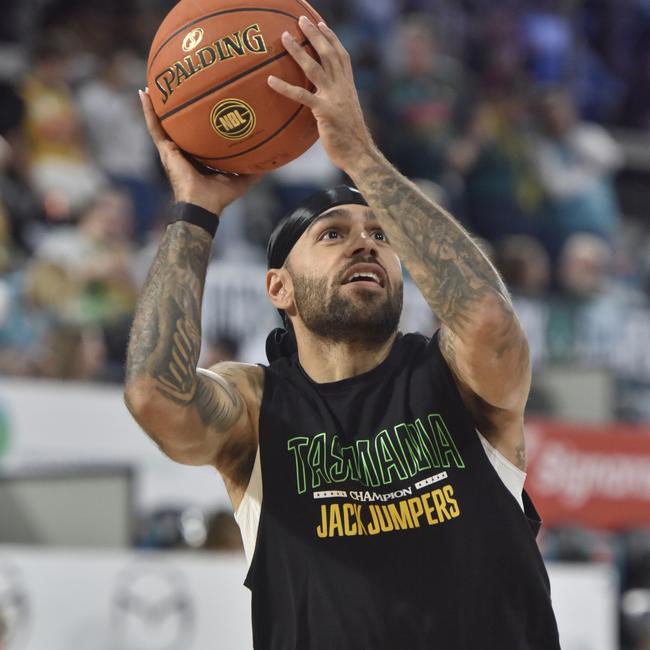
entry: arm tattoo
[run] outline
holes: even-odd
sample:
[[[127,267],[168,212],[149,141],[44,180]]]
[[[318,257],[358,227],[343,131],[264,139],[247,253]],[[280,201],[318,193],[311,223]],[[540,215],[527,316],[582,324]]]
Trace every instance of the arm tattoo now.
[[[394,249],[407,268],[432,309],[444,324],[454,331],[472,322],[481,299],[491,294],[499,298],[504,310],[511,309],[509,296],[500,276],[484,254],[458,222],[446,211],[424,196],[416,186],[401,175],[384,159],[379,155],[361,169],[354,179],[386,232]]]
[[[224,381],[216,382],[196,372],[201,344],[200,318],[204,283],[212,245],[212,240],[208,234],[189,224],[178,222],[168,227],[147,279],[137,307],[128,347],[126,374],[127,387],[138,379],[145,376],[153,379],[157,391],[178,406],[196,408],[204,424],[218,431],[227,431],[239,419],[244,409],[243,399]]]

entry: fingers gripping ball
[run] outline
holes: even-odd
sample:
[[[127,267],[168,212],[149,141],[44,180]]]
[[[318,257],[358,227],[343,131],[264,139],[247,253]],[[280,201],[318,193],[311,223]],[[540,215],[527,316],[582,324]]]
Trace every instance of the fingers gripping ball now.
[[[287,163],[299,156],[318,139],[316,123],[309,109],[277,94],[267,85],[267,76],[274,75],[292,84],[311,90],[313,86],[282,44],[281,34],[288,30],[312,56],[316,56],[298,25],[299,16],[306,15],[315,22],[322,19],[305,0],[181,0],[165,18],[152,42],[147,69],[148,86],[154,109],[168,135],[184,151],[213,169],[238,173],[254,173],[271,170]]]

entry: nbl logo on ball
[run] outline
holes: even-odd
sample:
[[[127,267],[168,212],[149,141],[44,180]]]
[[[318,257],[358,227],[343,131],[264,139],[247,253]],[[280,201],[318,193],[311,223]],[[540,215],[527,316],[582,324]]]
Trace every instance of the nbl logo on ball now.
[[[254,111],[248,104],[241,100],[232,98],[221,101],[213,108],[210,118],[213,129],[221,136],[227,139],[234,140],[242,139],[249,135],[254,130],[256,123],[256,117]]]

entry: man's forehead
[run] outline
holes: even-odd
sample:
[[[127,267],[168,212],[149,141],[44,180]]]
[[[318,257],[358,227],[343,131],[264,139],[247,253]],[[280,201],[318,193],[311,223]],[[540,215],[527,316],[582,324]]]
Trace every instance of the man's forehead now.
[[[306,230],[308,232],[318,224],[325,220],[363,218],[365,222],[372,221],[377,221],[371,209],[366,206],[355,204],[346,204],[344,205],[336,206],[329,209],[318,216],[314,220]]]

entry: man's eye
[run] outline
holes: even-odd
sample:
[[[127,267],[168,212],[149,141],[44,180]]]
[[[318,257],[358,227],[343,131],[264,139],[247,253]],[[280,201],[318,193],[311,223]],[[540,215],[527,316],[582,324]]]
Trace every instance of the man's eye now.
[[[340,235],[339,231],[333,229],[327,230],[321,235],[321,239],[329,240],[333,240],[337,239],[341,236]]]
[[[386,236],[384,232],[380,230],[376,230],[378,231],[374,231],[373,236],[377,240],[379,241],[386,242],[387,240]]]

